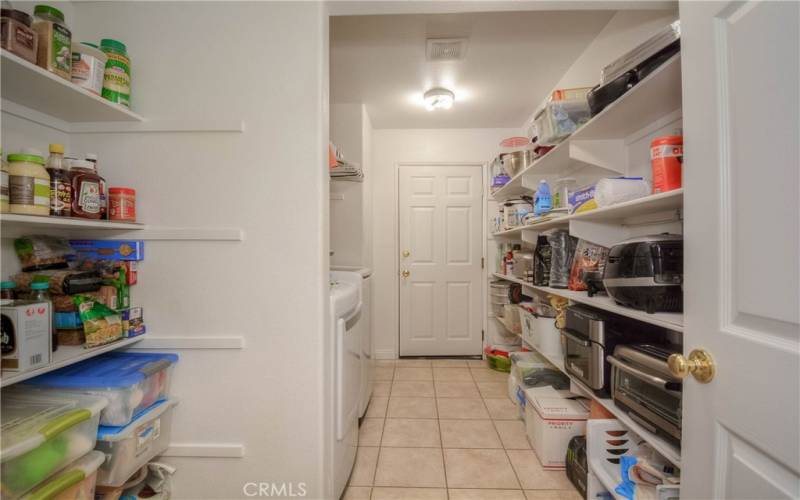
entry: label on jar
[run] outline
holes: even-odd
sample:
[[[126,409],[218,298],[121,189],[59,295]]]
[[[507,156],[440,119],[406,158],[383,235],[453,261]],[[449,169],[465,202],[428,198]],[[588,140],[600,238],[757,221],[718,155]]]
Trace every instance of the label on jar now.
[[[130,62],[128,58],[122,55],[113,53],[107,53],[108,57],[105,67],[103,82],[102,97],[113,102],[121,104],[128,107],[130,106],[130,87],[131,83],[130,68]]]
[[[66,178],[61,179],[55,179],[51,181],[50,202],[50,211],[51,215],[67,216],[71,215],[72,192],[72,186]]]
[[[88,54],[83,54],[79,52],[72,52],[72,67],[71,78],[72,82],[97,94],[101,92],[103,84],[104,74],[104,66],[101,60]]]
[[[34,51],[34,45],[35,33],[27,27],[20,25],[15,25],[14,33],[14,37],[16,44],[22,46],[30,51]],[[3,35],[4,40],[6,35]]]
[[[51,45],[51,59],[50,64],[52,69],[60,71],[69,75],[71,71],[71,32],[63,26],[53,23],[52,28],[52,37],[50,41]]]
[[[10,203],[18,205],[32,205],[50,208],[50,188],[48,179],[44,179],[26,176],[9,176],[9,187]]]
[[[100,183],[93,181],[83,181],[80,185],[79,192],[77,193],[78,205],[84,212],[94,214],[100,213],[101,203]]]

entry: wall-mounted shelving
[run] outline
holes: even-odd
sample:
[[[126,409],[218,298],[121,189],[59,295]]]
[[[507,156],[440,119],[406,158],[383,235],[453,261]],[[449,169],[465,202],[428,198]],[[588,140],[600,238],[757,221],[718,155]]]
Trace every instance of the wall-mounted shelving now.
[[[2,214],[0,217],[0,224],[4,232],[8,229],[24,226],[28,230],[72,229],[79,228],[95,230],[141,230],[147,227],[143,224],[135,223],[128,223],[100,220],[60,217],[39,216],[31,215],[9,214]]]
[[[148,334],[143,334],[136,337],[122,339],[105,345],[92,348],[85,348],[82,346],[75,346],[61,345],[53,354],[53,360],[47,366],[21,373],[15,373],[7,372],[0,377],[0,387],[5,387],[79,362],[99,355],[107,352],[130,346],[146,338]]]
[[[617,165],[615,161],[594,162],[583,152],[578,152],[595,144],[591,141],[620,141],[652,124],[657,120],[681,109],[681,61],[679,53],[667,61],[618,99],[546,154],[529,165],[516,175],[504,186],[491,194],[495,200],[501,201],[523,194],[532,194],[539,176],[554,175],[562,175],[567,172],[587,168],[594,168],[601,172],[624,173],[624,165]]]
[[[15,55],[3,50],[0,54],[1,79],[3,99],[10,101],[69,123],[92,122],[142,122],[144,118],[125,107],[115,104],[35,65]]]
[[[520,284],[526,288],[543,293],[560,296],[575,302],[584,304],[637,320],[679,332],[683,332],[683,314],[660,312],[652,314],[617,304],[612,298],[605,295],[596,295],[590,298],[587,292],[556,288],[536,286],[515,277],[508,276],[498,273],[492,273],[496,278]]]

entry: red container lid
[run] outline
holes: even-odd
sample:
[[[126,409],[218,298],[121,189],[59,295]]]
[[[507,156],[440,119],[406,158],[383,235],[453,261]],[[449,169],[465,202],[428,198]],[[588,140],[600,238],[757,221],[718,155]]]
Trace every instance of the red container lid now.
[[[109,194],[124,194],[131,195],[135,196],[136,192],[135,189],[126,187],[110,187],[109,190]]]
[[[651,143],[651,147],[654,147],[664,145],[682,145],[683,137],[680,135],[675,135],[671,136],[663,136],[654,138]]]

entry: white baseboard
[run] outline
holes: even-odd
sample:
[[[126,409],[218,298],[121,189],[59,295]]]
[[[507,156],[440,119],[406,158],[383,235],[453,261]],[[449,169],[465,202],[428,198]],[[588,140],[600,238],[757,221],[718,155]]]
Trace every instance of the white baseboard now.
[[[373,354],[373,359],[378,360],[392,360],[397,359],[397,353],[393,350],[375,350]]]

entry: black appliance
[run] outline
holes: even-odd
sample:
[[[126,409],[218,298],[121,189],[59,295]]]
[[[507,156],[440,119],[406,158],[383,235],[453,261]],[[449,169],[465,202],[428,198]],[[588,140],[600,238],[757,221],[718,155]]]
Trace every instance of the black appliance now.
[[[576,377],[589,388],[599,395],[607,395],[610,385],[610,368],[606,361],[606,356],[612,353],[617,344],[631,343],[633,336],[632,331],[635,326],[631,320],[582,305],[571,305],[566,310],[565,328],[561,330],[564,341],[564,363],[566,371]]]
[[[608,294],[619,304],[652,313],[659,312],[681,312],[683,303],[682,283],[683,279],[683,246],[682,235],[662,234],[631,239],[614,246],[609,251],[603,277],[603,283]]]
[[[587,445],[585,436],[573,436],[568,443],[565,462],[566,466],[566,475],[570,481],[580,494],[581,498],[586,498],[588,478]]]
[[[608,361],[612,366],[612,397],[616,405],[628,412],[629,416],[650,431],[664,437],[679,446],[681,438],[682,385],[680,380],[671,375],[667,362],[669,355],[682,352],[679,347],[668,344],[634,344],[632,345],[619,345],[615,348],[613,356],[608,356]]]

